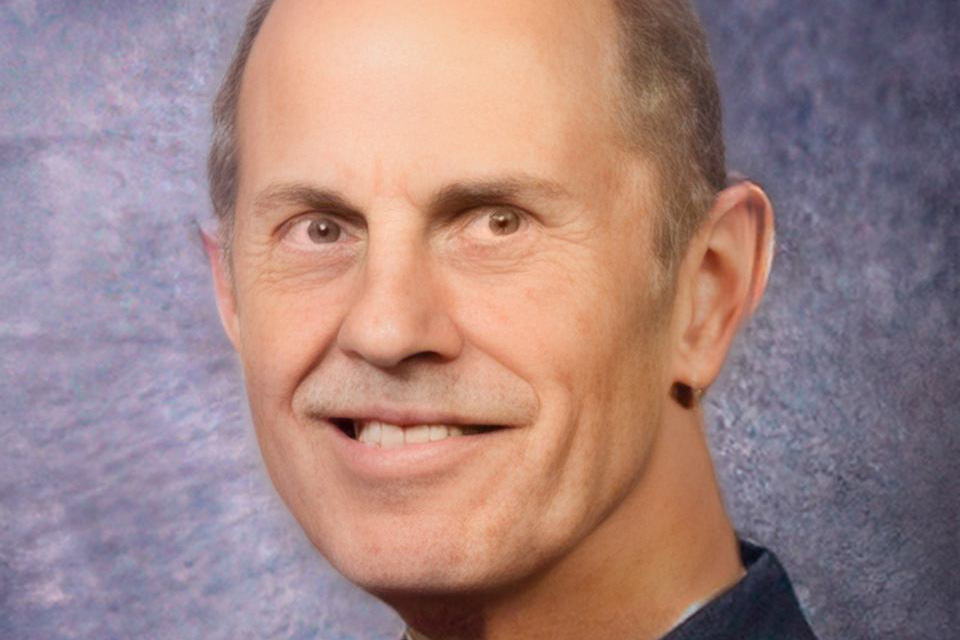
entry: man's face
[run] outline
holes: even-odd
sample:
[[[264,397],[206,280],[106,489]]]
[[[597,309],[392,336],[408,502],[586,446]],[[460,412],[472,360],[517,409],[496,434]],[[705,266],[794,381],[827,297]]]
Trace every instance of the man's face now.
[[[257,434],[272,481],[313,542],[349,579],[377,593],[495,589],[544,568],[575,550],[627,497],[641,473],[669,391],[665,310],[654,287],[655,184],[645,164],[624,150],[611,114],[616,63],[614,14],[597,3],[505,0],[480,3],[280,0],[266,21],[246,71],[239,111],[240,176],[232,259],[235,313],[227,312],[227,326],[241,356]]]

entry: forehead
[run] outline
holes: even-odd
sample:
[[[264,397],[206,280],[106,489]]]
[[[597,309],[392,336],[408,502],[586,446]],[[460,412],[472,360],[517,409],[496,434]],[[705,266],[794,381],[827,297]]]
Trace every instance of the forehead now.
[[[419,189],[422,182],[469,177],[455,174],[518,170],[527,173],[556,173],[577,164],[613,135],[611,100],[617,67],[615,15],[609,3],[572,0],[495,0],[484,2],[451,2],[447,0],[355,0],[348,2],[305,0],[279,0],[271,11],[256,42],[243,81],[238,116],[242,192],[265,180],[316,180],[341,183],[363,177],[363,189]]]

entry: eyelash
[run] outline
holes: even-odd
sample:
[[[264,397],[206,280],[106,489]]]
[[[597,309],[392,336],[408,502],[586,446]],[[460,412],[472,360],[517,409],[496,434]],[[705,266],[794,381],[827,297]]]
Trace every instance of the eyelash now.
[[[351,232],[348,224],[334,215],[312,213],[299,216],[287,222],[280,227],[279,232],[280,240],[292,243],[291,236],[298,228],[303,227],[303,234],[309,234],[309,225],[317,221],[327,221],[339,227],[341,236],[336,241],[329,243],[331,246],[343,244],[343,235],[349,239],[355,237]],[[301,245],[318,247],[323,245],[319,243],[314,243],[308,240],[304,240]]]
[[[487,234],[492,238],[513,236],[523,231],[529,224],[530,220],[530,216],[524,211],[515,207],[504,205],[488,205],[476,209],[467,213],[466,221],[463,227],[465,229],[474,225],[486,223],[488,226],[492,215],[499,213],[510,213],[516,215],[518,226],[516,230],[504,236],[499,236],[488,229]]]
[[[511,213],[517,216],[517,229],[502,236],[494,233],[488,228],[485,234],[487,238],[486,242],[497,242],[496,238],[510,237],[523,231],[530,224],[530,216],[523,210],[509,205],[484,205],[471,210],[467,210],[456,216],[463,219],[463,223],[456,226],[461,232],[477,224],[485,223],[489,226],[490,217],[501,212]],[[303,234],[309,233],[309,225],[317,221],[329,221],[339,227],[341,235],[338,239],[330,243],[331,246],[343,244],[342,236],[349,238],[356,237],[349,229],[350,225],[335,215],[329,214],[309,213],[298,216],[282,225],[279,230],[279,234],[282,240],[288,240],[293,232],[300,226],[304,227]],[[304,245],[316,247],[324,245],[305,240]]]

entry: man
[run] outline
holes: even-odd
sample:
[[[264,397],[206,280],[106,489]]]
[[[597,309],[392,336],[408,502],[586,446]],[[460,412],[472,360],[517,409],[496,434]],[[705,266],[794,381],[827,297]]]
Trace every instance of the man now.
[[[771,261],[772,207],[760,187],[744,180],[726,188],[718,99],[701,31],[686,3],[666,0],[606,1],[275,0],[256,4],[215,108],[216,130],[210,164],[212,196],[222,229],[208,244],[221,319],[241,359],[258,439],[273,483],[316,547],[346,577],[395,608],[411,628],[411,638],[812,638],[785,576],[771,554],[736,540],[714,478],[703,432],[699,397],[717,375],[737,328],[761,298]]]

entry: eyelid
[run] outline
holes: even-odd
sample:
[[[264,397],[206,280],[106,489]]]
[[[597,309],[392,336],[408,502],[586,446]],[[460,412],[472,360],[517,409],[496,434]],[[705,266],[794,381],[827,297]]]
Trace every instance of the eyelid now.
[[[287,251],[305,254],[324,255],[338,255],[350,245],[358,241],[358,236],[355,226],[344,220],[344,216],[333,213],[313,211],[298,215],[281,224],[275,232],[278,244],[286,247]],[[306,225],[315,220],[328,220],[341,228],[341,235],[334,241],[327,243],[316,243],[305,238],[308,230],[297,231],[298,225]],[[293,237],[294,231],[298,237]]]
[[[489,234],[493,237],[508,237],[522,231],[535,221],[539,221],[539,217],[525,208],[513,204],[502,202],[491,202],[473,206],[454,213],[449,221],[451,230],[461,232],[474,224],[487,219],[489,215],[500,210],[509,210],[516,214],[519,220],[519,226],[517,231],[506,236],[497,236]],[[354,214],[318,210],[316,211],[306,211],[295,215],[279,225],[274,233],[281,240],[286,237],[297,224],[319,219],[328,219],[341,226],[342,231],[348,236],[355,239],[365,231],[367,226],[365,218]]]
[[[507,210],[511,211],[517,215],[519,220],[519,226],[516,232],[503,236],[497,236],[491,232],[491,237],[509,237],[525,229],[536,217],[525,209],[511,204],[492,203],[488,204],[480,205],[464,211],[458,217],[463,217],[463,223],[460,230],[464,230],[481,220],[485,220],[490,215],[500,210]]]
[[[274,233],[282,239],[299,223],[322,219],[330,220],[338,224],[345,233],[352,236],[356,236],[355,230],[358,228],[365,228],[365,224],[359,224],[359,221],[351,220],[356,216],[348,216],[336,212],[308,211],[296,215],[280,224]]]

